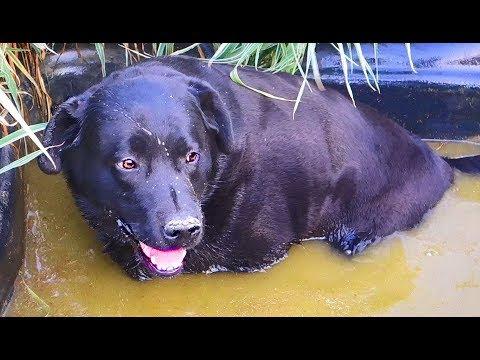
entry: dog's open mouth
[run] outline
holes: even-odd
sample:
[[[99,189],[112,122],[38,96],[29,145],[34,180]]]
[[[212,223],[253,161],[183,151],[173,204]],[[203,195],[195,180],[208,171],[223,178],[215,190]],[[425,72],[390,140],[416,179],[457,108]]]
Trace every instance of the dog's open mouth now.
[[[174,276],[178,274],[182,271],[183,264],[183,260],[186,254],[186,249],[182,248],[167,250],[160,250],[149,246],[140,241],[136,240],[130,226],[126,224],[123,220],[117,218],[117,223],[126,236],[133,240],[138,246],[145,264],[149,269],[150,271],[159,276]]]
[[[153,248],[141,242],[139,242],[142,252],[146,260],[147,265],[157,274],[163,276],[172,276],[177,274],[181,271],[183,264],[183,260],[186,254],[186,250],[183,248],[179,248],[177,249],[164,251]]]

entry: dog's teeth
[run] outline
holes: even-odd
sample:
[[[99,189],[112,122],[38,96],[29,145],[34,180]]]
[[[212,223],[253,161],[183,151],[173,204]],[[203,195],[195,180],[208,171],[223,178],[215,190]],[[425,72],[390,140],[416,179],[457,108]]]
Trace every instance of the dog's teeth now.
[[[177,266],[160,267],[159,267],[157,265],[157,269],[161,271],[172,271],[178,268]]]
[[[179,268],[181,266],[170,265],[172,266],[159,266],[161,265],[157,263],[156,258],[152,257],[150,260],[155,266],[159,271],[173,271]]]

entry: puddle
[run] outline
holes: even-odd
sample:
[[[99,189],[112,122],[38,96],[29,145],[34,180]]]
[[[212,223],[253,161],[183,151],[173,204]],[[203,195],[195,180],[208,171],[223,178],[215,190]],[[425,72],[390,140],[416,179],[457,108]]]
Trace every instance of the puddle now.
[[[292,248],[287,259],[264,273],[240,274],[183,275],[174,279],[139,282],[130,279],[102,252],[94,234],[83,221],[61,176],[47,176],[40,172],[34,163],[25,168],[27,188],[27,224],[26,257],[7,316],[172,316],[215,316],[222,315],[269,316],[416,315],[480,315],[480,178],[457,173],[455,183],[435,209],[430,212],[419,227],[407,232],[395,234],[351,261],[334,252],[325,244],[311,241]],[[473,145],[450,143],[431,143],[440,153],[455,156],[480,152]]]

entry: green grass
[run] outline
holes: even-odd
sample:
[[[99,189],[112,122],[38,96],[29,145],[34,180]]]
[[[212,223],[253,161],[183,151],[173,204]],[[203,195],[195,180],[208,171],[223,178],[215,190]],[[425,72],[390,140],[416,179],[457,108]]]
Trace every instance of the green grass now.
[[[216,51],[208,61],[210,65],[217,63],[232,64],[233,68],[230,74],[230,79],[238,84],[269,98],[285,101],[294,102],[292,117],[294,118],[305,90],[313,91],[307,79],[312,76],[318,89],[324,90],[321,78],[321,69],[316,56],[316,43],[218,43],[213,45]],[[51,100],[44,85],[39,66],[48,52],[56,53],[54,49],[63,44],[50,44],[42,43],[20,44],[0,43],[0,124],[3,128],[4,135],[0,140],[0,148],[18,142],[23,142],[24,150],[21,157],[17,160],[0,169],[0,174],[30,162],[42,153],[53,163],[53,161],[35,133],[45,128],[46,122],[31,126],[24,120],[25,111],[21,97],[28,96],[32,97],[35,103],[43,109],[47,121],[50,117]],[[377,55],[378,51],[378,44],[374,44],[374,64],[369,64],[363,53],[361,43],[331,43],[338,53],[347,91],[354,105],[355,101],[348,77],[356,66],[363,71],[366,82],[372,90],[380,93]],[[303,79],[297,95],[295,99],[287,99],[247,84],[241,78],[238,69],[244,66],[252,66],[259,71],[264,71],[273,73],[284,72],[300,75]],[[123,43],[117,45],[125,50],[125,65],[128,66],[142,59],[158,56],[173,56],[183,54],[198,47],[199,42],[175,52],[175,43],[162,43],[142,44]],[[103,76],[106,76],[105,43],[92,43],[99,57]],[[406,53],[413,72],[416,72],[413,65],[410,43],[405,43]],[[28,153],[27,138],[39,149]],[[28,81],[33,89],[33,93],[26,92],[23,81]],[[8,129],[16,126],[19,129],[8,135]],[[352,59],[355,52],[358,63]],[[8,113],[13,121],[7,121]]]
[[[217,63],[233,64],[234,68],[230,75],[231,79],[237,83],[261,94],[273,98],[288,101],[295,101],[292,116],[294,117],[306,86],[312,91],[307,80],[311,71],[318,89],[324,90],[321,78],[321,72],[316,55],[316,43],[223,43],[217,45],[216,52],[209,61],[209,64]],[[254,88],[243,82],[238,73],[238,68],[247,65],[253,66],[257,69],[274,73],[280,72],[297,73],[304,79],[300,87],[296,99],[285,99],[259,89]],[[374,63],[375,73],[365,57],[360,43],[332,44],[333,48],[338,52],[347,90],[355,106],[354,96],[350,86],[349,77],[355,66],[360,67],[368,84],[372,90],[380,92],[378,81],[379,77],[378,70],[378,44],[374,44]],[[406,55],[409,59],[410,66],[414,72],[413,62],[411,56],[410,44],[406,43]],[[355,50],[359,64],[353,60],[353,50]],[[302,68],[302,63],[305,58],[305,68]],[[345,47],[349,50],[347,55]]]
[[[27,291],[27,292],[30,296],[37,304],[39,308],[45,312],[45,317],[48,317],[50,314],[50,306],[39,296],[29,287],[22,276],[21,279]]]

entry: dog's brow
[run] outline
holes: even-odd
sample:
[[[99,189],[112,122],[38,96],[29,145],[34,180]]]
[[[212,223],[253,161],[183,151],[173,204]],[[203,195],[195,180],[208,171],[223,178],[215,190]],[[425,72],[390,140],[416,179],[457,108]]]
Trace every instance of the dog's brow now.
[[[153,134],[152,132],[148,130],[144,127],[136,120],[131,116],[128,113],[127,109],[123,106],[117,101],[113,101],[116,106],[121,110],[120,114],[122,115],[133,122],[139,128],[150,136],[154,135]]]

